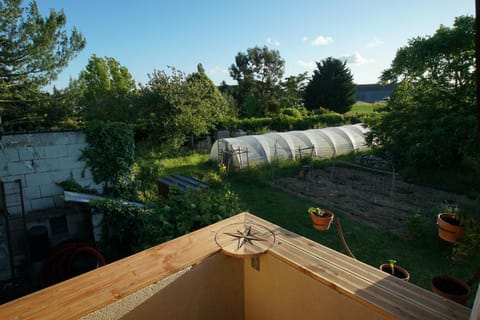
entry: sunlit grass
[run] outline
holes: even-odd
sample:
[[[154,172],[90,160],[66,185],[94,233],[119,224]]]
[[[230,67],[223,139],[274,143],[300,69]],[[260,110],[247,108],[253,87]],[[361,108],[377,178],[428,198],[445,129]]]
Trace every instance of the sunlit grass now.
[[[385,102],[368,103],[366,102],[358,102],[354,104],[349,112],[347,112],[347,115],[356,115],[367,114],[373,112],[380,107],[385,105]]]

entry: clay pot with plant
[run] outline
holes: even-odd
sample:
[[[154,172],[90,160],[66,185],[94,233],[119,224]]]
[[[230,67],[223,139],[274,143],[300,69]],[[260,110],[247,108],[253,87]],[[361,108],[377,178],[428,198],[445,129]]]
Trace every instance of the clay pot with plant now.
[[[453,244],[452,253],[448,260],[447,266],[449,270],[453,269],[456,265],[473,263],[471,261],[478,261],[478,257],[480,254],[480,229],[473,219],[465,219],[465,231],[460,239]],[[446,298],[461,304],[466,304],[471,294],[471,287],[480,280],[480,266],[477,266],[472,277],[468,280],[465,281],[449,275],[446,272],[445,274],[432,277],[431,283],[432,287],[432,291]]]
[[[440,238],[450,243],[454,243],[461,237],[465,230],[465,228],[462,217],[462,211],[461,213],[456,205],[450,205],[446,204],[441,210],[437,217],[438,233]]]
[[[410,278],[410,275],[408,271],[402,267],[396,264],[397,261],[393,259],[388,259],[388,263],[380,264],[379,269],[396,277],[400,279],[408,282]]]
[[[329,229],[334,217],[334,215],[331,211],[324,209],[316,207],[311,207],[307,210],[311,218],[313,223],[313,227],[318,230],[327,230]]]

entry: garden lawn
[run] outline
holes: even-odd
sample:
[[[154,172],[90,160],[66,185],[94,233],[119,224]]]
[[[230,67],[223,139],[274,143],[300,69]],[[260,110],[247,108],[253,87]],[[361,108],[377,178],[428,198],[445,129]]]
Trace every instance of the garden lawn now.
[[[378,230],[368,226],[343,214],[336,212],[336,217],[340,219],[345,238],[352,252],[358,260],[376,267],[390,259],[396,260],[397,264],[407,269],[411,275],[411,282],[430,290],[430,280],[432,276],[444,273],[448,271],[450,275],[454,275],[467,280],[471,275],[468,271],[472,272],[471,267],[455,268],[451,272],[447,270],[446,256],[451,252],[451,245],[440,239],[437,234],[437,229],[434,218],[430,221],[418,221],[417,231],[418,235],[409,239],[403,239],[391,232]],[[258,216],[296,233],[341,252],[347,254],[340,241],[334,224],[328,231],[318,231],[313,229],[311,220],[307,212],[308,207],[321,205],[270,186],[231,180],[230,183],[232,188],[239,196],[246,210]]]
[[[351,110],[346,113],[348,115],[359,115],[366,114],[370,113],[374,111],[385,104],[384,102],[371,103],[363,102],[357,102],[352,106]]]

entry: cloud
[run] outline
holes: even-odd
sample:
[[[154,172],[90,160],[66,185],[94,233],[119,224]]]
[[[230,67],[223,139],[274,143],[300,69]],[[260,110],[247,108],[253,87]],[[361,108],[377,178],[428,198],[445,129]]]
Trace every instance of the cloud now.
[[[366,45],[367,48],[371,48],[380,46],[384,44],[384,41],[381,40],[375,37],[375,38],[368,42]]]
[[[220,67],[219,66],[215,66],[214,68],[209,69],[209,74],[213,75],[221,73],[219,74],[228,74],[228,70]]]
[[[297,60],[296,64],[301,67],[314,70],[316,66],[316,62],[314,61],[309,61]]]
[[[361,56],[358,52],[354,52],[353,54],[347,56],[343,56],[338,59],[343,60],[344,60],[349,64],[356,64],[361,65],[374,62],[374,59],[368,59]]]
[[[280,42],[278,40],[274,39],[273,39],[269,37],[269,38],[266,39],[267,44],[275,46],[278,46],[276,47],[280,46]]]
[[[302,42],[307,42],[309,39],[309,37],[305,36],[302,38]]]
[[[309,43],[313,46],[327,45],[333,42],[333,38],[328,36],[318,36]],[[304,39],[306,38],[305,36]]]

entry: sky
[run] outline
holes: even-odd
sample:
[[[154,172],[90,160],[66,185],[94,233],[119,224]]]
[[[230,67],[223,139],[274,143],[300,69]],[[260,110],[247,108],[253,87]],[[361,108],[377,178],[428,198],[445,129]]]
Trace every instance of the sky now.
[[[196,71],[198,63],[202,64],[208,75],[216,85],[224,81],[230,84],[235,84],[228,71],[238,53],[257,46],[278,50],[285,63],[285,76],[296,75],[306,71],[310,77],[318,62],[329,57],[346,60],[356,84],[377,83],[382,71],[389,67],[398,49],[408,44],[408,40],[416,37],[433,35],[440,25],[452,26],[455,17],[462,15],[475,15],[475,0],[308,0],[189,0],[37,0],[37,5],[44,16],[52,9],[57,10],[63,9],[67,17],[67,31],[76,28],[86,37],[86,46],[52,84],[59,88],[67,87],[70,78],[76,79],[94,54],[100,57],[112,57],[128,69],[137,83],[146,84],[154,70],[168,70],[169,65],[187,73]]]

